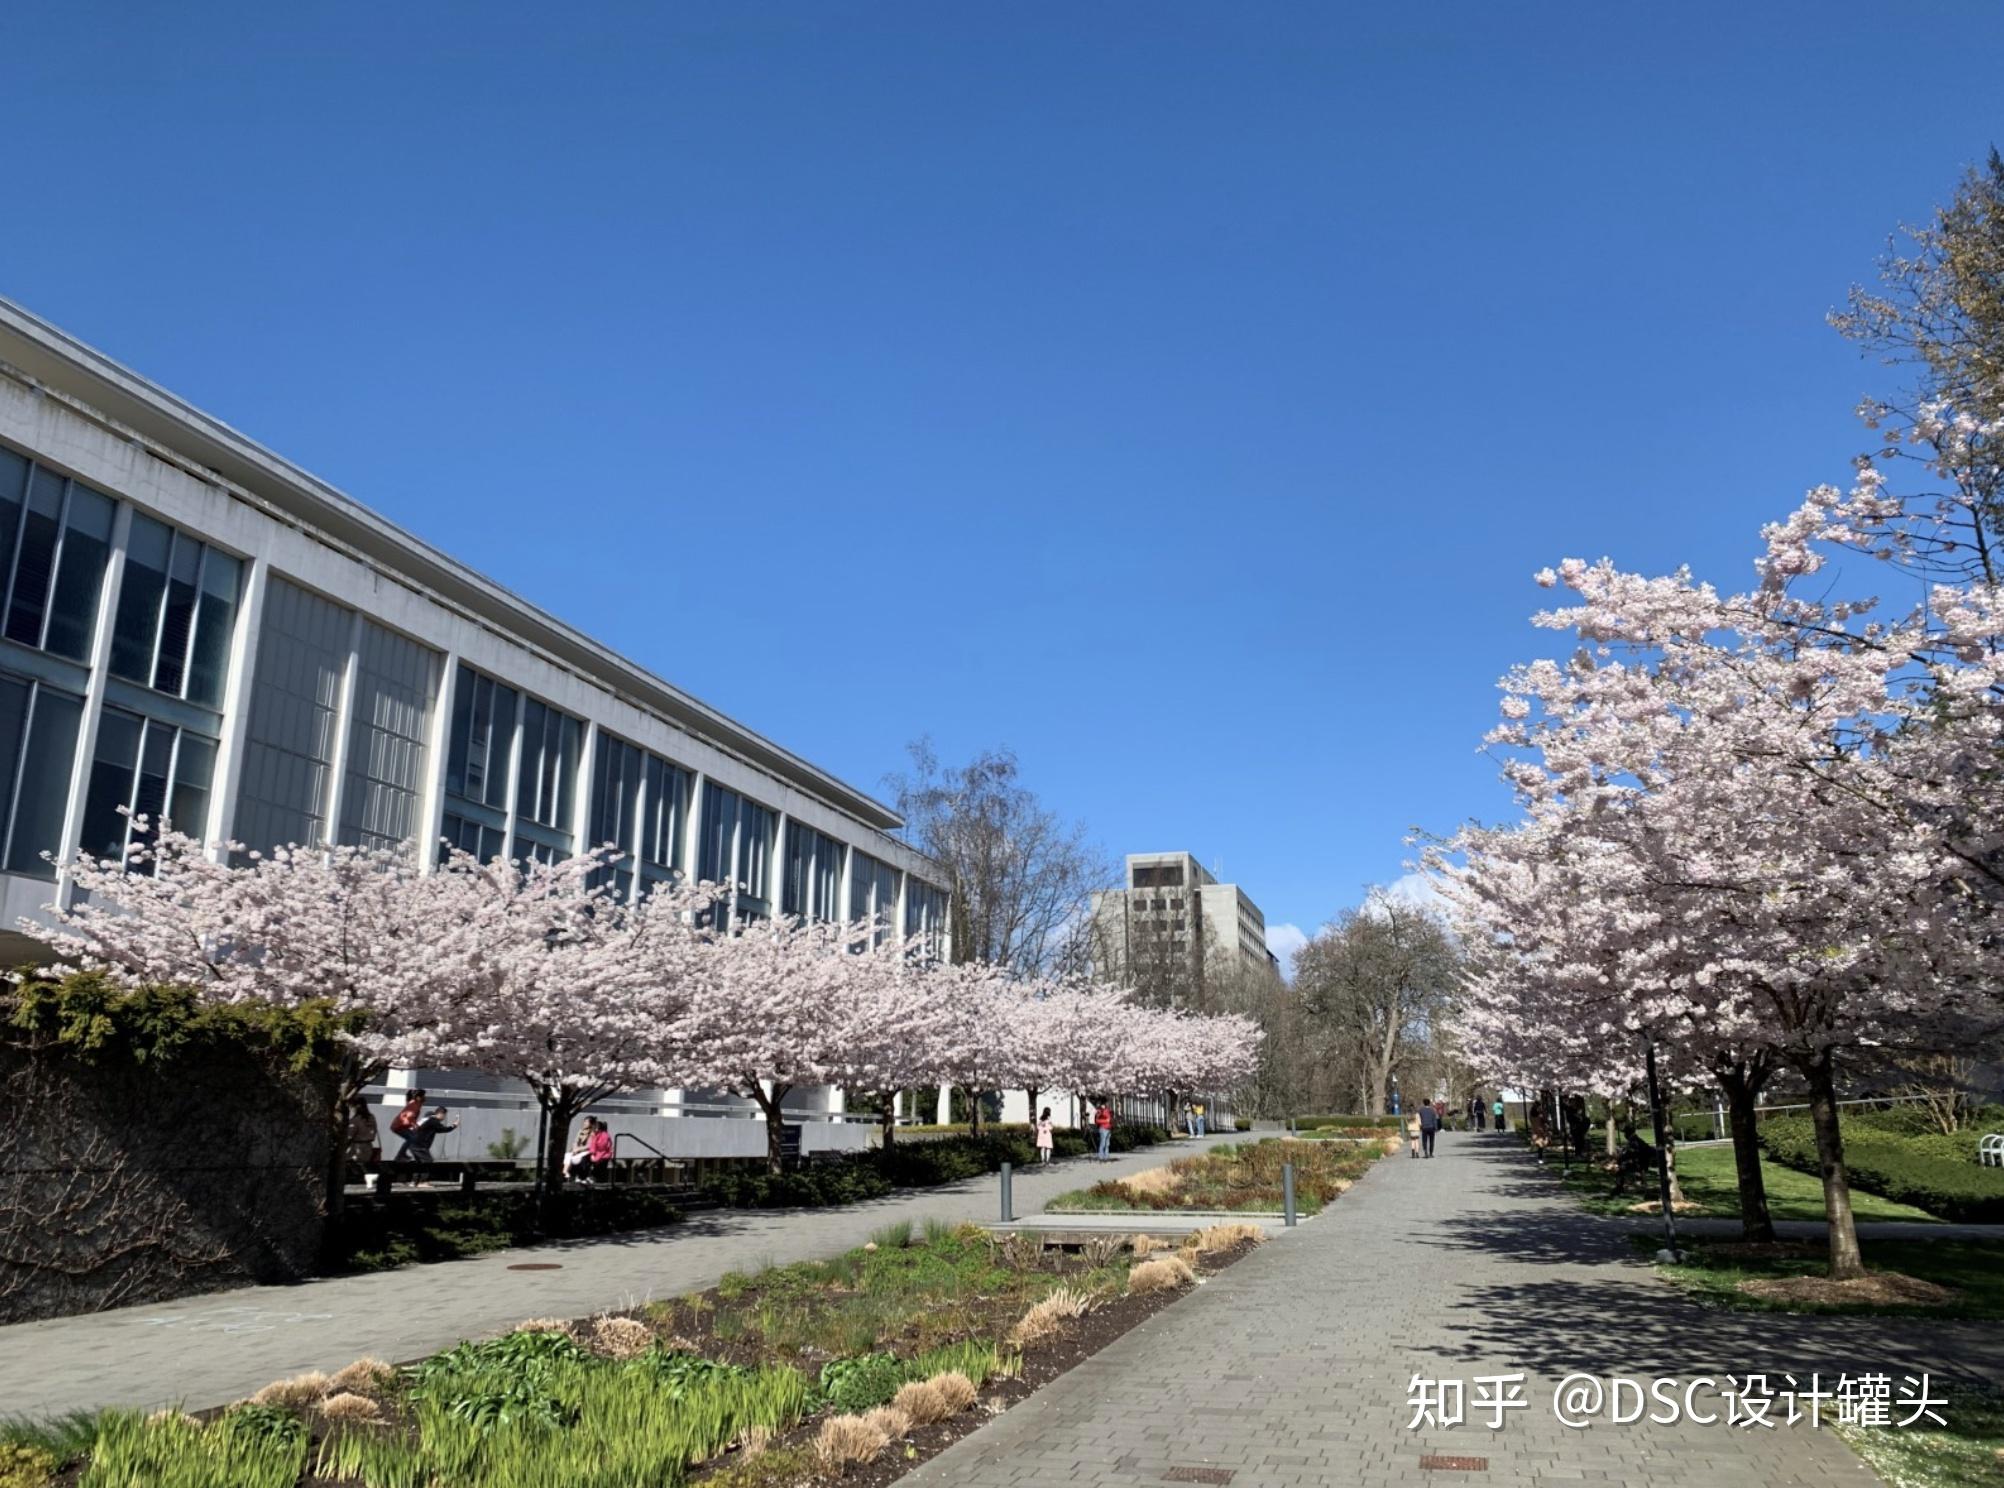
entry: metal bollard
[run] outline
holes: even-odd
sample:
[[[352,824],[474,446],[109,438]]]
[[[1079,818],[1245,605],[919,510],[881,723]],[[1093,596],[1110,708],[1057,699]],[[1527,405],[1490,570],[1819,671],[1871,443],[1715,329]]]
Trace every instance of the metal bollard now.
[[[1283,1165],[1284,1227],[1295,1227],[1297,1223],[1295,1183],[1295,1172],[1293,1163]]]
[[[1000,1221],[1005,1224],[1013,1221],[1012,1186],[1012,1165],[1005,1160],[1000,1166]]]

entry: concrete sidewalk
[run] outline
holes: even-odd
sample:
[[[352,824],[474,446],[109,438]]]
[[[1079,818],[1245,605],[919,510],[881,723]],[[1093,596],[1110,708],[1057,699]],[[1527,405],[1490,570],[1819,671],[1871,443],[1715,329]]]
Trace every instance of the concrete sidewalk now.
[[[1961,1372],[2004,1379],[2004,1331],[1995,1324],[1738,1314],[1706,1310],[1658,1280],[1629,1246],[1626,1229],[1580,1212],[1513,1140],[1450,1132],[1432,1162],[1390,1156],[1312,1223],[1263,1248],[961,1442],[905,1481],[913,1488],[1135,1488],[1170,1481],[1227,1481],[1174,1470],[1228,1471],[1232,1488],[1486,1484],[1702,1485],[1706,1488],[1862,1488],[1878,1481],[1829,1429],[1745,1429],[1719,1424],[1561,1426],[1552,1406],[1555,1385],[1571,1373],[1642,1378],[1740,1375],[1822,1374],[1825,1389],[1843,1372]],[[1525,1405],[1493,1432],[1473,1411],[1461,1427],[1412,1430],[1411,1379],[1463,1380],[1471,1402],[1477,1376],[1523,1373]],[[1424,1469],[1423,1454],[1484,1458],[1481,1473]]]
[[[540,1316],[573,1316],[708,1288],[729,1270],[824,1257],[861,1244],[877,1229],[902,1221],[993,1221],[999,1217],[999,1181],[992,1176],[837,1209],[702,1212],[666,1229],[505,1251],[461,1261],[277,1287],[247,1288],[101,1313],[0,1327],[0,1416],[48,1414],[108,1405],[210,1407],[243,1397],[273,1380],[311,1369],[332,1370],[365,1355],[401,1362]],[[1032,1213],[1059,1193],[1150,1168],[1225,1137],[1144,1149],[1104,1164],[1082,1158],[1020,1171],[1014,1178],[1015,1210]],[[561,1269],[518,1271],[525,1263]]]

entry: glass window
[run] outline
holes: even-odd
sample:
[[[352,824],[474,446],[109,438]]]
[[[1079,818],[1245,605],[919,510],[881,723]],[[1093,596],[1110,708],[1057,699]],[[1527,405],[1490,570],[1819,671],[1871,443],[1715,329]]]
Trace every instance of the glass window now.
[[[55,564],[63,500],[64,478],[38,466],[31,474],[27,505],[19,540],[5,630],[6,637],[28,646],[40,648],[45,606]]]
[[[84,809],[83,849],[105,859],[119,860],[131,845],[150,837],[165,822],[194,837],[205,836],[216,741],[176,726],[107,705],[101,716]],[[132,817],[147,818],[143,833],[134,827]]]
[[[448,811],[443,819],[440,859],[444,859],[452,848],[469,853],[480,863],[489,863],[504,854],[505,834],[500,827]]]
[[[161,603],[164,597],[173,538],[172,529],[136,511],[131,518],[112,641],[110,667],[113,674],[150,686]]]
[[[574,784],[581,729],[579,721],[530,697],[522,702],[522,737],[516,805],[518,819],[568,834],[571,829]]]
[[[12,799],[12,817],[4,858],[9,871],[44,879],[54,878],[54,867],[42,855],[59,851],[83,701],[45,684],[0,677],[0,776]]]
[[[69,490],[58,570],[46,625],[45,649],[78,662],[88,661],[94,635],[100,591],[109,552],[116,505],[109,497],[72,482]]]
[[[239,560],[211,549],[205,553],[201,569],[194,639],[190,652],[186,695],[190,701],[219,708],[224,690],[242,568]]]
[[[241,561],[136,511],[131,521],[113,633],[110,664],[113,674],[211,708],[219,708],[226,676],[242,574]]]
[[[652,879],[668,876],[682,868],[684,828],[690,780],[687,772],[650,754],[646,764],[646,788],[641,809],[643,814],[640,848],[642,862]]]
[[[517,699],[515,690],[461,666],[455,684],[453,727],[448,761],[447,792],[504,811],[507,805],[508,763],[514,740]]]
[[[0,582],[12,571],[12,560],[21,520],[21,508],[28,477],[29,463],[27,459],[4,447],[0,447]]]

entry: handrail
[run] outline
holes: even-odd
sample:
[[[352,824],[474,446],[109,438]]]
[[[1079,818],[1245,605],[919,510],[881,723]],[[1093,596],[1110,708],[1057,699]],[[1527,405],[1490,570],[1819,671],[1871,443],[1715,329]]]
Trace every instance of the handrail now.
[[[621,1131],[613,1134],[614,1157],[618,1157],[618,1144],[623,1139],[630,1140],[642,1146],[664,1161],[671,1161],[670,1156],[633,1132]]]

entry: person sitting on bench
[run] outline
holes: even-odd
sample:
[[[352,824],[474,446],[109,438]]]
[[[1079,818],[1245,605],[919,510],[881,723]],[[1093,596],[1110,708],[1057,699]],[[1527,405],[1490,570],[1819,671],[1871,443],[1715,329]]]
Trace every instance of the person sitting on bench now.
[[[588,1184],[595,1183],[596,1175],[611,1165],[614,1154],[614,1142],[607,1126],[603,1121],[592,1118],[593,1130],[587,1145],[585,1158],[577,1165],[576,1174],[578,1181]]]

